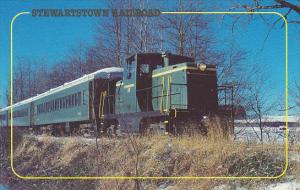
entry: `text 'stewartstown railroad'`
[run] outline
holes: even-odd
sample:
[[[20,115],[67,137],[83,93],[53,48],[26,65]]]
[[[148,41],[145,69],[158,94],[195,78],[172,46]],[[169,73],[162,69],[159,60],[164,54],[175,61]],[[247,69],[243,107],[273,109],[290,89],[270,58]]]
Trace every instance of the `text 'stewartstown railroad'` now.
[[[151,132],[180,134],[187,130],[196,130],[203,134],[207,134],[207,128],[203,121],[204,119],[221,113],[228,116],[229,110],[220,108],[226,108],[231,106],[226,105],[218,106],[218,93],[216,69],[215,65],[209,65],[201,63],[196,63],[193,58],[165,53],[140,53],[127,58],[123,68],[114,67],[102,69],[92,73],[36,96],[17,103],[12,106],[13,114],[13,118],[12,123],[14,127],[28,128],[34,131],[41,129],[49,129],[53,134],[79,132],[83,130],[95,130],[102,134],[110,134],[118,132],[135,132],[146,133]],[[10,126],[11,119],[10,114],[11,107],[7,107],[0,110],[0,123],[1,127]],[[230,113],[232,117],[232,109]]]

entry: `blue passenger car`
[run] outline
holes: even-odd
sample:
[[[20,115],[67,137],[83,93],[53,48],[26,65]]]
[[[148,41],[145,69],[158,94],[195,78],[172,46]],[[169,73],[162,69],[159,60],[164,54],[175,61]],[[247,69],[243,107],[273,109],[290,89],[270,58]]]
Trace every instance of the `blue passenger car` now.
[[[34,106],[34,110],[33,123],[36,125],[41,125],[61,123],[72,122],[84,121],[88,121],[90,117],[89,110],[89,80],[85,81],[82,81],[70,84],[66,84],[65,87],[63,86],[60,88],[51,90],[46,93],[42,95],[37,99],[33,101]]]
[[[70,124],[76,124],[76,126],[81,123],[91,124],[94,120],[98,120],[99,113],[95,115],[95,112],[99,111],[99,100],[101,93],[106,90],[107,85],[115,86],[115,83],[122,78],[123,69],[115,67],[102,69],[65,84],[41,94],[12,105],[13,117],[13,126],[22,127],[35,127],[51,125],[52,126],[70,126]],[[10,114],[11,106],[1,109],[0,110],[0,126],[10,126]]]

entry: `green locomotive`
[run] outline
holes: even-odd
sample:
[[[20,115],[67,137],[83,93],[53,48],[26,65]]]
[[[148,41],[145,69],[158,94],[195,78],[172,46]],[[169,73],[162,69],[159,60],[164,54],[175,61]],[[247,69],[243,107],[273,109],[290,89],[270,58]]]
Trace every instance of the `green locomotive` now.
[[[144,132],[150,131],[179,133],[187,127],[194,126],[204,133],[205,131],[200,124],[203,117],[216,113],[218,108],[217,85],[216,68],[214,65],[196,64],[193,58],[165,53],[140,53],[132,56],[127,59],[124,66],[123,79],[116,83],[116,92],[114,96],[115,111],[111,114],[106,114],[109,112],[104,112],[103,117],[104,130],[112,123],[117,124],[121,130],[125,131]]]

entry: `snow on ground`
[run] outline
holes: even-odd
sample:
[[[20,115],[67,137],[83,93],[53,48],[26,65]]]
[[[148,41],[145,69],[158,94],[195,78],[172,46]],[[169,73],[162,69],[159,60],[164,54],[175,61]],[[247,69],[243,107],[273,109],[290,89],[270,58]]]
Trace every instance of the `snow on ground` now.
[[[262,187],[257,187],[258,190],[299,190],[300,188],[300,182],[295,180],[290,180],[292,181],[279,182],[275,183]],[[238,190],[247,190],[248,188],[243,186],[239,184],[231,185],[226,184],[222,184],[222,185],[217,186],[212,189],[215,190],[229,190],[233,189]],[[253,189],[252,187],[251,189]]]
[[[235,135],[236,140],[244,141],[250,143],[252,143],[259,142],[260,134],[260,128],[258,127],[234,127]],[[274,127],[264,127],[263,130],[263,141],[267,143],[285,144],[286,135],[286,131],[284,128]],[[290,144],[299,144],[300,146],[300,128],[298,127],[290,127],[289,130],[289,134],[288,138]]]
[[[293,181],[280,182],[268,185],[267,187],[261,188],[258,190],[299,190],[300,188],[300,184],[299,180],[298,182],[295,180],[291,180]]]

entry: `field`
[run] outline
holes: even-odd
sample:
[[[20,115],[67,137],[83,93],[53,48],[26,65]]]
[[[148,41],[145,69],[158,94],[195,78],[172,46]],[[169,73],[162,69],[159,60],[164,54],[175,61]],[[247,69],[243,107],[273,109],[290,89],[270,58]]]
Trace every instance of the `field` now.
[[[96,140],[80,137],[57,137],[22,135],[16,130],[15,135],[14,163],[15,169],[19,174],[26,176],[276,176],[280,174],[284,166],[284,149],[281,144],[273,145],[254,143],[250,144],[240,141],[234,141],[230,138],[226,138],[221,135],[211,134],[207,137],[199,136],[184,136],[180,137],[160,136],[145,137],[130,135],[120,138],[100,138],[96,144]],[[291,153],[291,157],[289,169],[285,177],[277,180],[183,180],[89,180],[22,180],[15,177],[10,170],[8,152],[8,142],[5,146],[1,146],[1,182],[8,185],[12,189],[54,189],[161,189],[226,189],[241,187],[248,189],[254,189],[268,187],[272,184],[287,185],[299,185],[300,176],[299,157],[299,148],[298,144],[293,146],[295,152]]]

